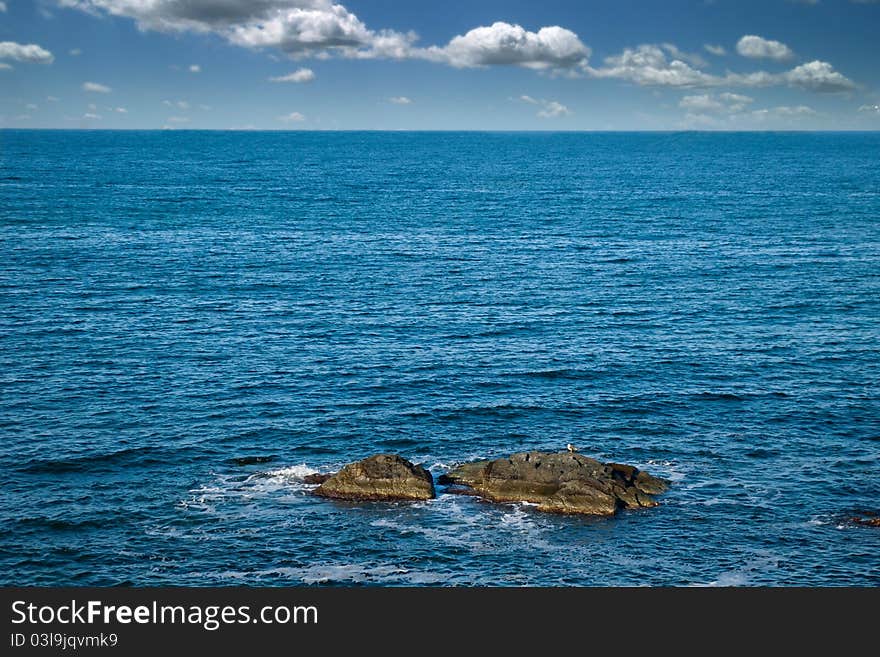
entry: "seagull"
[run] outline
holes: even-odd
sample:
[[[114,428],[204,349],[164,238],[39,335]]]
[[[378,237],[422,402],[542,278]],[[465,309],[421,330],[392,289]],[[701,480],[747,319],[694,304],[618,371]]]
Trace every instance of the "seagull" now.
[[[566,448],[569,452],[574,453],[579,451],[577,447],[570,443],[566,444]]]

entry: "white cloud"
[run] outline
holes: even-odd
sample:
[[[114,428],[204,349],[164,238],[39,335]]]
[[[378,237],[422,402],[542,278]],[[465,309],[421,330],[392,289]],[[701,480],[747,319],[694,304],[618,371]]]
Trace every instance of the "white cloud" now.
[[[94,120],[98,120],[102,119],[102,116],[95,113],[90,112],[83,115],[83,119]]]
[[[876,105],[863,105],[858,108],[858,112],[867,113],[871,113],[880,115],[880,105],[874,104]]]
[[[723,56],[727,54],[726,50],[723,46],[719,45],[711,44],[705,44],[704,49],[711,54],[717,56]]]
[[[126,108],[122,107],[116,107],[115,110],[115,112],[120,113],[127,113],[128,111]]]
[[[800,65],[791,70],[779,73],[760,71],[744,74],[729,72],[722,76],[704,72],[679,59],[671,59],[667,54],[671,49],[656,45],[646,44],[633,48],[625,48],[622,54],[605,58],[603,66],[598,68],[584,67],[588,74],[598,78],[612,78],[626,80],[641,86],[663,86],[677,88],[708,88],[722,86],[755,87],[786,85],[816,92],[837,92],[853,90],[857,85],[834,69],[831,64],[817,60]]]
[[[744,95],[727,92],[716,95],[706,94],[684,96],[679,103],[679,107],[693,113],[719,113],[723,112],[732,113],[737,113],[742,111],[750,104],[754,102],[753,98]]]
[[[661,47],[665,50],[674,58],[688,63],[698,68],[706,68],[709,64],[699,53],[688,53],[680,49],[675,45],[671,43],[664,43]]]
[[[736,46],[737,51],[740,55],[751,58],[767,58],[779,61],[789,59],[794,55],[791,49],[786,45],[778,41],[770,40],[754,35],[745,35],[738,42]]]
[[[528,95],[521,95],[516,100],[533,105],[537,105],[541,107],[535,115],[540,118],[556,118],[571,115],[572,111],[568,107],[557,101],[544,99],[537,99]]]
[[[617,78],[627,80],[642,86],[665,86],[686,88],[710,86],[719,83],[718,78],[698,70],[680,59],[668,59],[665,50],[659,46],[646,44],[633,48],[625,48],[622,54],[605,58],[603,68],[588,68],[589,73],[595,77],[604,78]]]
[[[417,35],[389,30],[373,31],[344,7],[329,0],[59,0],[62,5],[94,13],[104,13],[133,19],[141,29],[168,32],[214,33],[237,45],[254,48],[273,47],[294,55],[320,54],[331,51],[347,57],[405,57]]]
[[[0,2],[0,12],[1,12],[5,13],[7,10],[7,4],[6,6],[5,2]]]
[[[816,111],[809,106],[801,105],[796,106],[778,106],[772,110],[777,114],[783,116],[798,116],[815,115]]]
[[[754,99],[748,96],[740,94],[727,92],[719,94],[718,98],[724,103],[725,103],[729,111],[734,112],[742,111],[748,105],[754,102]]]
[[[387,100],[393,104],[404,105],[410,105],[413,101],[409,98],[405,96],[396,96],[395,97],[391,97]]]
[[[94,103],[89,103],[88,106],[87,106],[90,111],[97,111],[97,105]]]
[[[109,93],[112,91],[111,88],[105,85],[93,82],[84,82],[81,88],[85,91],[89,92],[102,93]]]
[[[93,13],[101,13],[132,18],[143,31],[214,33],[234,44],[250,48],[277,48],[295,57],[308,56],[324,57],[334,55],[351,58],[420,58],[443,62],[458,67],[469,67],[510,64],[540,69],[569,68],[585,62],[591,52],[572,31],[556,26],[543,27],[534,33],[519,26],[501,22],[476,28],[454,38],[444,46],[415,48],[416,34],[387,29],[373,30],[345,7],[330,0],[58,0],[62,5]]]
[[[816,60],[801,65],[783,74],[785,81],[792,86],[800,87],[809,90],[821,92],[836,92],[853,90],[856,86],[853,82],[838,72],[827,62]]]
[[[562,69],[585,65],[591,51],[574,32],[558,26],[541,27],[537,32],[531,32],[518,25],[495,21],[491,26],[484,26],[472,29],[465,34],[454,37],[446,46],[440,47],[435,46],[421,51],[421,56],[462,68],[496,65],[515,65],[536,69]]]
[[[306,117],[299,112],[292,112],[288,114],[278,117],[280,121],[289,122],[300,122],[304,121]]]
[[[38,105],[31,103],[25,105],[26,110],[34,111],[38,109]]]
[[[818,113],[809,106],[800,105],[798,106],[778,106],[773,108],[769,108],[756,110],[750,113],[751,118],[761,120],[776,118],[802,118],[815,115]]]
[[[169,100],[162,100],[163,104],[168,107],[177,107],[177,108],[185,111],[190,109],[190,104],[188,101],[182,100],[173,101]]]
[[[54,57],[51,52],[36,44],[20,44],[16,42],[8,41],[4,41],[0,43],[0,59],[10,59],[23,62],[32,63],[49,64],[54,61]]]
[[[0,62],[0,70],[12,70],[13,66],[9,64],[4,62]]]
[[[300,68],[293,72],[282,76],[270,77],[269,80],[273,82],[285,82],[302,83],[309,82],[315,79],[316,75],[310,68]]]
[[[202,69],[201,70],[201,66],[196,64],[193,64],[188,67],[189,72],[194,73],[200,73]]]
[[[47,96],[46,100],[49,102],[59,102],[60,99],[58,97],[52,96]]]
[[[544,108],[537,113],[537,116],[541,118],[557,118],[570,115],[572,113],[570,109],[564,105],[556,101],[549,101],[544,103]]]
[[[304,55],[333,51],[347,57],[360,58],[383,57],[402,58],[407,56],[416,37],[414,33],[404,34],[390,30],[376,32],[370,29],[343,6],[320,2],[317,8],[298,8],[279,10],[264,20],[233,25],[224,31],[227,39],[237,45],[254,48],[274,47],[293,55]]]
[[[82,54],[82,50],[79,48],[74,48],[70,50],[69,51],[69,55],[74,56],[78,56]]]

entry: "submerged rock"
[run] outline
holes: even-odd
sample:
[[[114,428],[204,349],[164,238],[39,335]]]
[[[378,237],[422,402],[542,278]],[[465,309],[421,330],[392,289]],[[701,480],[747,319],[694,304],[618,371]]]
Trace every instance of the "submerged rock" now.
[[[236,457],[228,460],[229,462],[241,466],[266,463],[273,461],[276,458],[273,454],[268,456],[254,456]]]
[[[449,492],[473,494],[494,502],[528,502],[547,512],[611,516],[620,508],[654,507],[658,504],[652,496],[664,492],[668,487],[668,482],[628,465],[605,463],[574,453],[526,452],[495,460],[463,464],[440,478],[439,483],[451,485]]]
[[[313,491],[316,495],[336,499],[374,501],[418,500],[432,499],[435,495],[432,475],[423,467],[416,465],[397,455],[379,454],[345,466],[339,472],[330,476]]]
[[[853,516],[849,519],[851,523],[859,525],[880,528],[880,514],[870,511],[861,511],[858,516]]]

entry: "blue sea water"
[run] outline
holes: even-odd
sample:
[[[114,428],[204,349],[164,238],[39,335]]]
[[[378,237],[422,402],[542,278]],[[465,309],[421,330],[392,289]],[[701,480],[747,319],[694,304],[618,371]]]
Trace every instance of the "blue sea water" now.
[[[880,531],[846,521],[855,511],[880,509],[880,134],[536,133],[319,133],[2,131],[0,146],[0,580],[14,585],[880,585]],[[379,452],[397,452],[440,473],[456,462],[533,449],[559,450],[569,441],[590,456],[634,464],[675,482],[659,507],[601,519],[559,516],[442,493],[430,503],[361,505],[314,499],[301,477]]]

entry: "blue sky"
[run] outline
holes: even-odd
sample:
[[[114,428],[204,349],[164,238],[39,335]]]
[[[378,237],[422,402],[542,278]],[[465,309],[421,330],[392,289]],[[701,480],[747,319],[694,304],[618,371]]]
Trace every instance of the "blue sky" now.
[[[0,126],[37,128],[392,129],[605,130],[706,129],[880,129],[880,0],[546,0],[539,2],[520,0],[345,0],[340,4],[327,0],[0,0]]]

